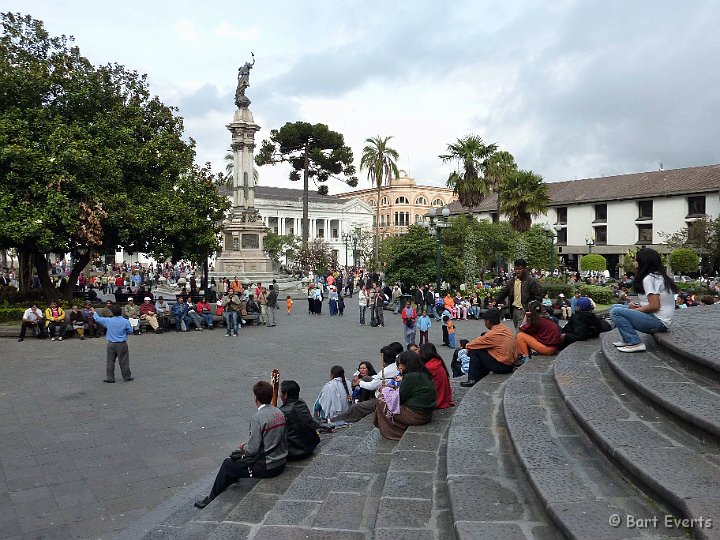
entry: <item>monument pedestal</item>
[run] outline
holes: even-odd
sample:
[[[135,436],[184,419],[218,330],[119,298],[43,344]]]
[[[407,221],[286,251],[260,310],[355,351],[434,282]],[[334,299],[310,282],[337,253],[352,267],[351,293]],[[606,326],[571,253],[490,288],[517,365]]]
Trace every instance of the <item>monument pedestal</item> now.
[[[231,217],[224,222],[224,249],[216,262],[216,272],[229,273],[246,276],[252,276],[273,273],[273,262],[264,250],[264,241],[267,234],[267,229],[263,223],[258,212],[253,208],[234,208]]]

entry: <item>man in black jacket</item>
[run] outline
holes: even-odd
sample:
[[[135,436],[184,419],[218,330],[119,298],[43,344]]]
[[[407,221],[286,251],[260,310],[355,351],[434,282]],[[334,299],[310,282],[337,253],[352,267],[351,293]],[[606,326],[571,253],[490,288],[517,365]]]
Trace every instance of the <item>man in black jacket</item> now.
[[[528,303],[533,300],[542,301],[539,285],[535,278],[531,275],[527,268],[527,262],[523,259],[519,259],[514,262],[514,275],[501,290],[495,298],[496,304],[502,304],[506,299],[516,330],[522,325]]]
[[[280,397],[283,403],[280,409],[285,416],[287,424],[286,429],[288,452],[287,460],[297,460],[310,456],[320,441],[317,430],[321,426],[311,414],[307,405],[299,396],[300,388],[297,382],[287,379],[280,384]]]

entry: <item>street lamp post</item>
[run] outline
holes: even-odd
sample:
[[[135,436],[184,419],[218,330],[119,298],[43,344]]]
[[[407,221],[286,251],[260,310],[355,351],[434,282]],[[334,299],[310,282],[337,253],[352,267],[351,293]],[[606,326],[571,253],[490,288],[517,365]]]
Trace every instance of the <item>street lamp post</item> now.
[[[350,243],[352,239],[352,235],[350,233],[344,232],[346,233],[342,233],[342,241],[345,247],[345,267],[347,270],[348,264],[348,244]]]
[[[441,288],[441,242],[442,244],[441,229],[453,226],[448,220],[450,213],[449,208],[444,207],[441,212],[441,216],[438,216],[435,207],[430,208],[425,220],[421,222],[431,235],[434,234],[436,238],[436,291],[439,292]]]
[[[595,244],[595,240],[594,238],[590,236],[586,236],[585,238],[585,242],[588,247],[589,253],[590,254],[592,254],[592,249]]]
[[[551,275],[554,275],[555,269],[555,239],[562,227],[560,224],[557,224],[553,227],[546,221],[543,227],[547,236],[551,239]]]

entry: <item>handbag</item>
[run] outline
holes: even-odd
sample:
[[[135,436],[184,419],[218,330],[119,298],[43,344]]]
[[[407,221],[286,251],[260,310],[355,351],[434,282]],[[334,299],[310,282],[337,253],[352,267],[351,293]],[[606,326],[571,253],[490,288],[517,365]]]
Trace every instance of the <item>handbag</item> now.
[[[392,418],[395,415],[400,413],[400,404],[399,391],[395,388],[388,386],[386,386],[381,389],[381,394],[380,398],[384,403],[385,414],[388,418]]]

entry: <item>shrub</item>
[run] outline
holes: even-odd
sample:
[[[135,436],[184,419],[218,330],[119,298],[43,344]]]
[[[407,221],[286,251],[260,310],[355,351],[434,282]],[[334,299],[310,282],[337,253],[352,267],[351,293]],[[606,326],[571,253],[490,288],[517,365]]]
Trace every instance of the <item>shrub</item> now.
[[[549,298],[554,300],[558,298],[559,294],[562,293],[568,298],[572,297],[574,293],[574,286],[556,278],[551,279],[546,279],[539,282],[541,293],[543,295],[548,294]]]
[[[42,289],[32,289],[27,292],[22,292],[11,286],[7,286],[5,287],[0,287],[0,304],[13,305],[30,305],[34,302],[40,306],[46,302]]]
[[[577,290],[583,295],[588,295],[594,302],[602,304],[611,304],[615,301],[613,291],[611,288],[602,286],[581,284],[577,286]]]
[[[19,324],[25,311],[25,308],[20,308],[12,307],[10,308],[0,308],[0,323],[11,322],[16,322]]]
[[[679,248],[672,251],[669,258],[670,265],[676,274],[685,274],[698,272],[700,261],[699,256],[691,248]]]
[[[607,267],[607,263],[606,259],[602,255],[596,254],[588,254],[581,257],[580,261],[580,265],[583,271],[605,271]]]

